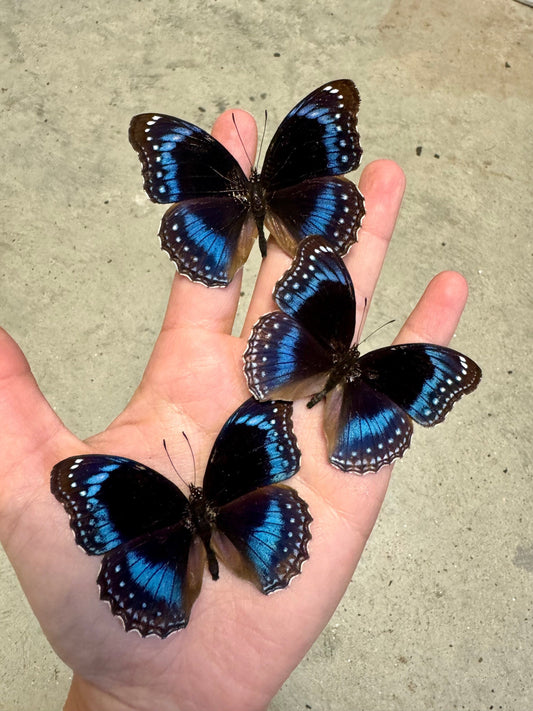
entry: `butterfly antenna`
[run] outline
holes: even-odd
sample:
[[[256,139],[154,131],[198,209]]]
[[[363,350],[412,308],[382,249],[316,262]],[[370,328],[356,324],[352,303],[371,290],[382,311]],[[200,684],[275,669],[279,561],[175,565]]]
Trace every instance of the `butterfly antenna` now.
[[[238,136],[241,143],[241,145],[250,165],[250,167],[253,171],[254,166],[252,162],[245,146],[244,142],[238,129],[234,114],[232,112],[232,120],[236,131]]]
[[[365,321],[366,314],[368,307],[368,299],[369,298],[365,297],[364,302],[364,306],[363,310],[357,331],[355,342],[358,346],[360,342],[361,341],[359,341],[364,323]]]
[[[196,464],[193,450],[189,440],[185,432],[183,431],[182,430],[182,434],[189,448],[193,464],[193,479],[195,486],[196,484]]]
[[[188,484],[183,478],[178,471],[173,462],[168,451],[168,450],[165,439],[163,439],[163,446],[164,448],[171,465],[173,469],[179,478],[185,485],[186,487],[190,486]]]
[[[375,329],[370,334],[366,336],[364,340],[357,344],[360,345],[366,341],[370,338],[376,333],[383,328],[393,323],[394,323],[395,319],[392,319],[381,325]]]
[[[256,164],[259,165],[260,158],[262,151],[265,136],[267,123],[268,115],[267,109],[265,109],[265,113],[264,126],[262,135],[259,147],[259,151],[258,151]]]

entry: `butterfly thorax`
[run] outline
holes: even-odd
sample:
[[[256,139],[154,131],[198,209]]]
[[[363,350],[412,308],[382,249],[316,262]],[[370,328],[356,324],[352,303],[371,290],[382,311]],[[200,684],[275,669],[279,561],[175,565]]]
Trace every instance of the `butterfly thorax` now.
[[[257,170],[253,167],[248,183],[248,196],[250,203],[250,208],[258,229],[259,239],[259,244],[262,256],[266,257],[266,240],[264,234],[264,223],[267,206],[267,198],[266,191],[261,181],[260,176]]]
[[[361,370],[359,365],[360,353],[357,345],[353,345],[352,347],[337,357],[337,362],[346,372],[347,379],[350,381],[360,376]]]
[[[361,369],[359,365],[360,354],[357,345],[355,345],[348,349],[342,344],[338,345],[334,343],[332,346],[332,358],[333,366],[330,371],[324,387],[321,391],[313,395],[307,404],[308,409],[312,407],[325,397],[328,393],[341,383],[352,382],[361,376]]]
[[[216,522],[217,511],[206,498],[202,488],[189,483],[190,494],[189,498],[187,515],[185,519],[185,526],[200,538],[206,551],[207,557],[208,568],[213,580],[217,580],[219,576],[219,571],[218,562],[210,544],[212,530]]]

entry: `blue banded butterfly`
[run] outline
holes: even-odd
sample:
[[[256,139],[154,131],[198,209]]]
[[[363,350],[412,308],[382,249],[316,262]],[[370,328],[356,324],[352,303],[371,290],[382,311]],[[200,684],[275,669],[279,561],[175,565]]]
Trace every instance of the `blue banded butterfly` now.
[[[167,252],[181,274],[209,286],[226,286],[246,261],[257,233],[262,254],[266,254],[264,226],[283,249],[292,256],[299,241],[307,234],[320,234],[331,243],[339,254],[344,254],[355,240],[364,214],[364,199],[351,181],[340,176],[358,167],[362,153],[356,128],[360,94],[351,80],[337,80],[321,86],[298,103],[280,124],[267,150],[261,174],[254,168],[249,179],[232,155],[213,137],[192,123],[167,115],[148,113],[132,117],[128,138],[141,159],[145,190],[151,200],[158,203],[174,203],[163,216],[159,233],[162,249]]]
[[[275,287],[274,298],[281,311],[269,313],[261,317],[253,329],[244,356],[244,369],[250,391],[259,401],[272,398],[291,401],[300,398],[309,398],[307,406],[312,407],[325,398],[324,425],[330,462],[339,469],[362,474],[375,471],[401,457],[410,444],[413,420],[424,426],[431,426],[441,422],[459,398],[477,387],[481,377],[481,370],[471,359],[449,348],[427,343],[414,343],[385,347],[360,356],[358,344],[352,345],[355,330],[356,304],[353,285],[345,264],[320,237],[310,236],[300,243],[292,265]]]
[[[207,465],[202,488],[189,483],[188,499],[170,480],[141,463],[118,456],[90,454],[69,457],[54,466],[51,473],[51,491],[67,511],[76,541],[87,554],[103,556],[98,579],[101,599],[110,602],[112,613],[122,619],[126,630],[136,629],[143,636],[153,634],[162,638],[187,625],[192,606],[200,591],[205,563],[214,581],[219,577],[219,559],[241,577],[251,582],[264,594],[286,587],[308,557],[309,527],[311,520],[307,505],[292,488],[281,483],[298,471],[300,456],[291,422],[292,406],[288,403],[259,403],[250,398],[229,417],[215,441]]]

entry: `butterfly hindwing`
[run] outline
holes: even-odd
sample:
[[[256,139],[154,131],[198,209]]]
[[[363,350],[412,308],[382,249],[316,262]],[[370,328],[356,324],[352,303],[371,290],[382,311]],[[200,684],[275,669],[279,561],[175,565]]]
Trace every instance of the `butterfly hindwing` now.
[[[218,529],[225,534],[240,554],[241,559],[238,573],[252,582],[265,594],[286,587],[292,578],[300,572],[303,562],[308,559],[307,545],[310,537],[309,528],[311,520],[307,505],[291,487],[277,484],[257,489],[223,506],[218,513],[217,522]]]
[[[344,174],[358,167],[362,152],[359,143],[357,128],[357,113],[360,101],[358,92],[352,80],[336,80],[320,87],[301,100],[289,113],[279,126],[267,150],[261,175],[266,190],[270,192],[293,186],[310,178]]]
[[[188,572],[189,554],[193,533],[183,525],[178,525],[161,532],[135,540],[108,553],[104,557],[98,579],[101,599],[110,603],[113,614],[122,618],[126,630],[137,629],[143,636],[154,634],[163,638],[172,632],[186,626],[192,606],[200,590],[201,577],[192,580]]]
[[[318,234],[342,256],[356,240],[356,234],[364,215],[364,199],[354,183],[342,177],[313,178],[290,187],[274,192],[269,201],[265,223],[270,232],[283,249],[290,254],[295,254],[298,243],[307,235]]]
[[[412,432],[412,423],[409,416],[385,395],[375,391],[360,378],[353,382],[338,386],[327,395],[324,417],[324,426],[326,434],[330,462],[339,469],[363,474],[375,471],[401,457],[410,444]]]
[[[168,209],[162,220],[160,229],[161,247],[175,263],[179,272],[194,281],[201,282],[208,286],[223,286],[228,284],[247,259],[257,232],[256,226],[245,206],[231,197],[200,198],[182,201]]]
[[[171,203],[201,197],[230,195],[232,191],[246,193],[246,178],[238,163],[224,146],[204,130],[184,120],[167,115],[151,114],[141,114],[132,118],[130,125],[129,138],[141,161],[144,180],[144,189],[152,201],[159,203]]]
[[[51,475],[51,491],[64,506],[70,517],[70,524],[78,544],[90,555],[100,555],[124,543],[175,523],[183,513],[187,505],[187,499],[173,483],[153,470],[137,462],[125,458],[105,455],[81,455],[63,460],[53,467]]]

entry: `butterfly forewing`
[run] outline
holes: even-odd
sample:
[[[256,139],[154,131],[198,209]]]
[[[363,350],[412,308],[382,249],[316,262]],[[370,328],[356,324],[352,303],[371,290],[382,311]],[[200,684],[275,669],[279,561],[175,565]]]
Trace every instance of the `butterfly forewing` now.
[[[432,344],[416,343],[394,346],[373,351],[361,357],[360,364],[364,377],[373,388],[384,393],[407,412],[418,423],[425,426],[432,426],[442,421],[458,399],[476,388],[481,378],[481,370],[473,360],[452,349]]]
[[[312,236],[307,238],[300,244],[292,265],[275,287],[274,298],[280,309],[293,318],[326,349],[337,348],[348,349],[353,337],[355,325],[355,295],[349,274],[343,262],[327,244],[319,236]]]
[[[293,108],[279,126],[267,150],[261,175],[263,184],[267,191],[271,192],[292,186],[311,178],[344,174],[358,167],[362,153],[356,128],[359,103],[359,93],[351,80],[337,80],[324,85],[313,91]]]
[[[163,529],[179,520],[187,505],[187,499],[173,483],[153,470],[133,460],[105,455],[81,455],[63,460],[53,467],[51,475],[51,491],[64,506],[70,517],[70,524],[75,534],[76,542],[89,554],[100,555],[132,539]]]
[[[275,312],[263,315],[254,326],[244,356],[244,370],[250,390],[254,397],[260,400],[270,399],[293,400],[311,396],[322,389],[325,385],[328,373],[333,364],[332,353],[321,346],[293,317],[281,312]]]
[[[236,193],[246,194],[246,178],[238,163],[223,145],[202,129],[184,120],[166,115],[148,114],[134,116],[130,124],[129,138],[141,161],[144,180],[144,188],[151,200],[160,203],[171,203],[198,197],[221,196]]]
[[[299,468],[300,454],[292,427],[292,403],[272,402],[261,403],[250,398],[234,412],[226,422],[214,443],[206,469],[203,486],[206,497],[218,506],[222,506],[255,489],[282,481],[294,475]]]
[[[164,637],[187,624],[192,606],[200,590],[201,576],[198,571],[188,571],[190,547],[193,533],[181,524],[163,532],[135,540],[105,555],[97,582],[100,587],[101,599],[108,601],[114,614],[122,618],[126,630],[136,629],[144,636],[152,634]]]

